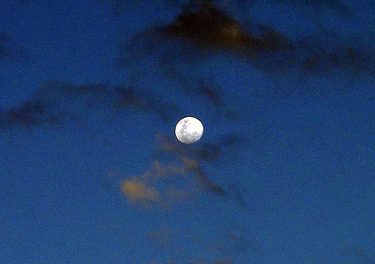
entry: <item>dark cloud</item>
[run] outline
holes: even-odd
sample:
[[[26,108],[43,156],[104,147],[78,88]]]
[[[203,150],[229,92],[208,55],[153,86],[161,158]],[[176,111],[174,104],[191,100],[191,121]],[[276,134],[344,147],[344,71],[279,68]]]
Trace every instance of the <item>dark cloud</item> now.
[[[229,184],[227,188],[227,193],[229,197],[236,201],[244,208],[249,208],[249,204],[248,203],[245,199],[243,195],[245,192],[240,187],[235,185],[236,184]],[[253,211],[253,208],[252,209]]]
[[[231,49],[239,49],[253,44],[257,45],[259,41],[256,41],[242,29],[235,19],[230,16],[223,11],[215,7],[209,3],[202,3],[190,8],[186,8],[175,20],[173,23],[162,28],[161,31],[169,37],[180,37],[194,42],[200,46],[205,47],[215,47]]]
[[[165,121],[171,120],[178,114],[179,108],[172,103],[160,100],[156,94],[133,87],[123,86],[115,86],[97,83],[84,85],[75,85],[63,82],[45,82],[36,91],[32,99],[9,109],[3,110],[0,117],[0,128],[7,129],[14,127],[32,127],[44,125],[58,124],[68,120],[75,120],[77,121],[91,111],[105,108],[114,114],[118,114],[127,109],[131,109],[140,112],[155,114]]]
[[[204,171],[199,161],[194,159],[192,159],[182,156],[181,158],[185,168],[189,171],[191,171],[196,178],[198,186],[204,190],[219,196],[225,196],[226,194],[225,190],[217,183],[210,179]]]
[[[177,155],[181,157],[190,157],[202,161],[215,161],[222,157],[223,153],[223,148],[234,147],[238,146],[241,144],[246,143],[246,139],[242,136],[236,133],[229,133],[224,135],[213,142],[205,143],[199,146],[183,145],[171,140],[166,137],[160,136],[157,137],[159,141],[159,149],[167,153],[172,153]]]
[[[171,154],[179,160],[183,165],[184,170],[193,174],[194,175],[199,188],[221,197],[233,198],[239,202],[242,206],[247,207],[247,205],[243,198],[241,192],[237,189],[236,191],[233,187],[227,189],[214,181],[208,176],[203,167],[203,162],[211,162],[216,161],[220,158],[222,158],[223,153],[222,149],[229,146],[233,146],[240,142],[245,142],[238,135],[230,134],[218,139],[217,142],[204,144],[198,147],[187,145],[183,145],[167,138],[167,137],[158,136],[159,145],[159,149],[166,154]],[[235,191],[237,195],[232,195]]]
[[[351,9],[340,0],[270,0],[269,3],[283,4],[283,5],[296,7],[304,11],[308,9],[314,12],[324,12],[325,10],[332,11],[338,15],[345,16],[349,16],[351,13]],[[231,7],[235,7],[239,8],[243,10],[249,10],[253,4],[258,1],[252,0],[186,0],[164,0],[159,2],[168,7],[179,8],[187,8],[199,5],[213,5]],[[106,3],[109,4],[113,11],[117,14],[123,14],[126,9],[130,6],[134,6],[138,1],[126,0],[96,0],[102,3]]]
[[[253,25],[250,29],[246,30],[235,18],[217,7],[209,1],[203,1],[203,2],[186,6],[173,22],[167,25],[155,28],[146,32],[141,33],[134,38],[131,42],[121,47],[121,49],[129,49],[134,50],[134,46],[138,46],[138,54],[144,54],[150,51],[154,46],[141,41],[141,39],[149,39],[145,42],[152,41],[153,43],[172,39],[176,40],[180,39],[191,42],[198,47],[212,51],[217,51],[226,50],[255,60],[262,52],[276,52],[290,50],[292,46],[288,38],[270,27],[261,24]]]
[[[138,89],[132,88],[125,88],[119,87],[115,89],[118,94],[118,98],[116,99],[115,106],[118,109],[128,108],[132,108],[156,114],[163,120],[166,121],[172,120],[180,111],[176,105],[172,103],[159,100],[163,96],[159,96],[151,92],[142,91]]]
[[[62,112],[56,112],[51,105],[47,102],[37,100],[32,101],[28,101],[2,112],[0,110],[0,129],[7,129],[15,127],[19,127],[28,128],[45,125],[55,125],[61,123],[65,118],[65,114]]]
[[[169,71],[170,76],[176,79],[181,81],[181,85],[183,92],[187,95],[191,97],[201,98],[205,100],[209,103],[218,108],[223,109],[225,105],[223,95],[223,90],[221,86],[213,80],[208,78],[198,77],[197,80],[187,81],[187,76],[181,75],[183,74],[176,69],[170,72]],[[187,85],[183,85],[184,82]]]
[[[237,113],[232,109],[228,103],[228,100],[225,100],[225,95],[223,87],[213,78],[209,76],[200,76],[190,75],[183,70],[178,68],[178,65],[174,65],[171,61],[163,64],[161,68],[163,75],[167,78],[176,81],[178,85],[177,86],[183,93],[185,95],[191,98],[196,101],[199,101],[207,105],[206,109],[213,108],[215,116],[222,117],[229,120],[234,120],[238,118]],[[185,70],[189,72],[189,69]]]
[[[299,62],[303,69],[309,72],[322,73],[326,73],[335,70],[347,70],[356,73],[361,73],[359,72],[375,74],[375,48],[367,48],[360,45],[360,42],[352,38],[348,40],[340,38],[335,32],[329,31],[327,32],[321,32],[301,39],[298,43],[299,51],[296,55],[296,60]]]
[[[331,32],[326,32],[322,27],[318,27],[316,33],[308,36],[301,36],[292,38],[280,32],[270,25],[249,22],[246,26],[224,10],[216,6],[213,1],[194,1],[188,5],[185,5],[180,14],[169,25],[159,26],[139,34],[131,41],[123,45],[120,49],[120,61],[131,61],[139,59],[151,54],[156,55],[163,62],[162,67],[164,72],[177,78],[181,77],[171,65],[183,62],[195,63],[208,54],[227,52],[240,58],[246,59],[259,69],[270,74],[274,74],[286,72],[293,72],[296,68],[301,73],[317,73],[322,74],[342,70],[354,73],[375,73],[375,48],[367,49],[359,45],[355,39],[348,39]],[[222,103],[218,90],[213,88],[205,82],[199,82],[195,89],[183,88],[187,94],[204,96],[213,104],[219,107]],[[317,1],[316,5],[339,10],[345,10],[345,6],[339,1]],[[296,4],[304,6],[315,5],[314,1],[299,1],[281,1],[291,5]],[[138,58],[129,59],[125,56],[127,52],[133,54],[137,54]],[[251,16],[248,20],[252,20]]]

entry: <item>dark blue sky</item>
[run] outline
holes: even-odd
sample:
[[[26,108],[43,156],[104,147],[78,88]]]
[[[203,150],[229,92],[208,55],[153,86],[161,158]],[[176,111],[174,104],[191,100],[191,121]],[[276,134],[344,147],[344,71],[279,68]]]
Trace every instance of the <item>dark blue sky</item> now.
[[[18,1],[2,0],[0,7],[0,263],[261,263],[375,263],[375,81],[375,4],[371,1],[332,0],[328,1],[284,0],[250,1],[162,1],[82,0],[53,1],[41,0]],[[199,142],[189,146],[179,143],[174,137],[175,123],[187,114],[198,117],[204,123],[205,133]]]

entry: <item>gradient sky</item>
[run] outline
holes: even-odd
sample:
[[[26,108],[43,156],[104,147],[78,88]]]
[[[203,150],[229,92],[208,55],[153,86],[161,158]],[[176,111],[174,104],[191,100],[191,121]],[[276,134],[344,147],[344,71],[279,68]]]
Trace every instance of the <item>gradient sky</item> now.
[[[375,5],[373,1],[334,0],[328,1],[285,0],[247,1],[178,1],[72,0],[58,1],[36,0],[1,0],[0,8],[0,263],[192,263],[258,263],[262,264],[319,263],[375,263],[375,147]],[[189,146],[179,143],[174,136],[175,125],[181,117],[194,115],[204,123],[205,133],[199,142]]]

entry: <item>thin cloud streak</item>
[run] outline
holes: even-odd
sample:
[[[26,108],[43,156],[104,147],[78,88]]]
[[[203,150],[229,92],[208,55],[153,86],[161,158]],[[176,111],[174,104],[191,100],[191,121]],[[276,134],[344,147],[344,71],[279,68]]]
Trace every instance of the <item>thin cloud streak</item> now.
[[[63,82],[45,82],[36,91],[31,99],[11,108],[0,111],[0,129],[9,129],[17,127],[26,127],[30,128],[34,127],[64,124],[65,122],[76,121],[85,116],[85,113],[89,113],[98,109],[106,108],[111,112],[113,116],[120,114],[125,110],[130,109],[143,113],[150,113],[155,115],[164,121],[168,121],[175,117],[179,110],[177,106],[172,103],[159,100],[153,93],[144,91],[134,87],[120,86],[114,86],[98,83],[83,85],[75,85]]]

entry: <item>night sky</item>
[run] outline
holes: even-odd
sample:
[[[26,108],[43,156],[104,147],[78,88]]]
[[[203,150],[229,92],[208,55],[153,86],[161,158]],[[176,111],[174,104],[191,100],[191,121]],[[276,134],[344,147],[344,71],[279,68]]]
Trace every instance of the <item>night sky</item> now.
[[[71,264],[79,263],[200,264],[258,263],[265,264],[375,263],[375,2],[371,0],[252,0],[193,1],[163,0],[156,1],[116,0],[0,0],[0,263]],[[178,142],[174,134],[175,124],[184,116],[195,116],[202,121],[205,130],[200,142],[189,145]]]

